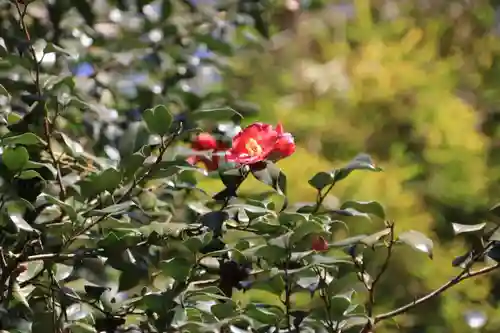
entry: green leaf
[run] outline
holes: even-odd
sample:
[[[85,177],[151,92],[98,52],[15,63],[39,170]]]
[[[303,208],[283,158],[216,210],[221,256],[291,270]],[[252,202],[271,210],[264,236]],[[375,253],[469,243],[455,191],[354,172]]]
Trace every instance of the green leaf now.
[[[337,182],[346,178],[352,171],[359,170],[366,170],[368,171],[379,172],[383,170],[380,168],[375,166],[370,156],[363,153],[356,156],[352,161],[348,163],[348,165],[342,168],[333,171],[334,175],[334,181]]]
[[[366,326],[370,321],[370,318],[362,316],[356,315],[358,316],[352,316],[345,319],[340,322],[339,327],[342,331],[346,331],[351,328],[356,327]]]
[[[122,214],[127,212],[131,207],[135,207],[137,205],[132,201],[127,201],[125,202],[109,206],[105,208],[96,210],[93,210],[88,213],[87,216],[94,216],[113,215]]]
[[[68,56],[72,56],[70,52],[57,45],[53,43],[49,42],[44,49],[44,53],[57,53],[62,54]]]
[[[36,145],[41,144],[45,145],[47,143],[39,137],[33,133],[24,133],[20,135],[18,135],[5,137],[1,139],[1,144],[4,145],[16,145],[16,144],[29,146],[27,145]]]
[[[190,116],[194,121],[201,120],[222,121],[226,121],[230,119],[235,116],[237,116],[242,119],[244,117],[235,110],[231,108],[225,107],[227,108],[220,108],[201,110],[195,111],[190,114]]]
[[[9,213],[9,217],[11,222],[20,230],[23,230],[29,232],[36,232],[36,230],[30,226],[22,216],[20,213],[16,212],[12,213]]]
[[[257,307],[255,304],[248,304],[244,312],[249,317],[259,322],[264,324],[268,324],[272,325],[277,324],[284,315],[282,310],[274,306],[265,306],[267,305]]]
[[[113,193],[117,189],[121,182],[122,178],[122,172],[119,171],[113,168],[109,168],[100,173],[92,175],[90,180],[90,184],[93,188],[96,193],[100,193],[106,191]]]
[[[221,235],[223,223],[227,220],[229,219],[229,214],[227,212],[221,211],[214,211],[207,213],[202,216],[201,217],[199,221],[202,225],[207,227],[214,232],[214,235]]]
[[[74,79],[72,75],[52,75],[54,76],[49,76],[45,81],[43,85],[44,90],[50,91],[54,91],[63,86],[69,87],[71,89],[75,88],[74,87]]]
[[[91,315],[91,309],[89,305],[82,303],[74,303],[69,306],[64,310],[66,310],[66,314],[68,321],[76,321],[81,320]]]
[[[232,46],[228,43],[209,34],[205,34],[203,35],[199,35],[195,36],[195,37],[198,42],[206,45],[208,49],[217,53],[219,53],[226,56],[230,56],[234,53],[233,52]]]
[[[455,235],[462,233],[473,233],[478,232],[483,230],[486,225],[486,223],[482,223],[478,224],[468,225],[456,223],[452,223],[452,225]]]
[[[132,266],[132,269],[123,270],[120,276],[118,283],[119,286],[118,291],[124,291],[129,290],[136,287],[140,285],[144,285],[144,281],[145,277],[144,271],[138,270],[136,266]]]
[[[92,325],[81,322],[73,322],[64,327],[73,333],[97,333],[97,331]]]
[[[177,160],[173,161],[164,161],[159,163],[153,172],[152,171],[148,179],[158,179],[167,178],[176,175],[180,174],[187,171],[193,171],[198,172],[204,175],[208,175],[206,171],[190,164],[185,161]]]
[[[190,273],[192,267],[192,263],[187,259],[178,257],[175,257],[170,259],[160,262],[160,268],[164,276],[172,277],[174,279],[178,281],[185,281]]]
[[[303,277],[299,277],[296,282],[301,288],[305,289],[309,289],[313,286],[315,290],[317,287],[320,281],[320,280],[319,276],[301,276]]]
[[[172,12],[172,0],[163,0],[162,3],[162,11],[161,9],[162,16],[162,20],[165,21],[171,16]]]
[[[233,316],[235,313],[235,309],[234,305],[235,304],[230,301],[229,302],[216,304],[211,307],[211,310],[212,314],[220,320]]]
[[[86,198],[90,198],[94,197],[99,194],[106,191],[113,193],[117,189],[121,182],[123,176],[122,172],[117,170],[113,168],[109,168],[100,173],[95,173],[90,175],[86,178],[77,183],[81,189],[81,194]]]
[[[242,252],[245,255],[252,253],[255,257],[262,258],[271,263],[275,263],[280,261],[286,257],[286,252],[285,248],[281,246],[271,245],[266,245],[264,246],[251,248]]]
[[[281,310],[275,307],[258,307],[254,304],[249,304],[245,310],[245,314],[249,317],[261,323],[266,324],[277,324],[284,314]]]
[[[364,239],[370,236],[363,234],[360,235],[358,235],[351,237],[350,237],[334,242],[330,244],[329,243],[330,247],[344,247],[353,245],[358,244]]]
[[[323,172],[319,172],[313,176],[309,181],[309,184],[313,187],[318,190],[321,190],[327,186],[332,184],[334,181],[334,177],[331,173]]]
[[[412,230],[401,233],[398,238],[402,242],[412,247],[417,250],[426,253],[432,260],[433,256],[433,241],[429,238],[420,232]]]
[[[35,311],[33,318],[32,332],[56,332],[57,330],[56,325],[54,319],[54,312],[45,310]],[[27,307],[30,307],[27,304],[26,299],[23,300],[26,302]]]
[[[146,150],[150,135],[149,131],[145,122],[138,121],[129,123],[127,128],[121,138],[119,144],[119,150],[121,155],[126,159],[132,154],[144,155],[144,158],[149,155],[149,153],[143,154],[137,150]],[[132,166],[136,165],[137,158],[133,158],[133,162]],[[127,160],[126,167],[129,170],[128,162]]]
[[[0,95],[2,96],[6,96],[9,100],[11,99],[11,95],[10,94],[4,86],[0,84]]]
[[[19,275],[17,281],[21,283],[28,280],[32,278],[41,271],[44,267],[44,262],[41,260],[35,260],[37,261],[32,261],[25,263],[27,269]]]
[[[93,299],[98,300],[100,299],[103,293],[110,290],[108,287],[97,286],[89,285],[84,285],[84,289],[86,294]]]
[[[233,204],[235,205],[231,205],[227,206],[227,210],[230,211],[238,211],[243,210],[248,213],[254,214],[260,216],[268,214],[272,214],[275,215],[275,212],[269,209],[252,205],[246,204]]]
[[[44,193],[39,197],[41,202],[45,201],[60,207],[70,218],[73,222],[79,221],[79,217],[74,208],[70,205],[58,199],[53,196]]]
[[[495,245],[487,252],[487,256],[497,262],[500,262],[500,247],[499,245]],[[459,265],[460,264],[468,259],[469,255],[468,254],[463,256],[462,257],[459,263],[455,262],[454,261],[455,266]]]
[[[73,266],[70,266],[62,264],[56,263],[55,266],[55,272],[54,276],[57,281],[60,281],[65,279],[69,277],[73,271]]]
[[[338,215],[348,217],[362,217],[370,221],[371,221],[371,217],[366,213],[360,212],[352,208],[345,208],[347,209],[334,210],[330,210],[329,213],[334,215]]]
[[[346,264],[352,264],[352,262],[351,261],[347,259],[343,259],[335,257],[324,255],[318,254],[314,254],[314,255],[310,257],[310,261],[309,258],[307,261],[312,264],[316,264],[331,265],[343,263]]]
[[[21,174],[16,178],[23,179],[31,179],[36,178],[43,179],[42,177],[37,171],[33,170],[25,170],[21,172]]]
[[[252,168],[252,173],[256,179],[267,185],[271,186],[274,189],[281,195],[286,196],[287,184],[286,176],[274,163],[270,162],[266,162],[257,168]]]
[[[288,232],[284,234],[274,238],[270,239],[268,243],[269,243],[269,245],[278,247],[283,248],[287,248],[291,245],[290,242],[291,238],[293,234],[292,232]]]
[[[96,15],[94,12],[94,9],[88,1],[78,1],[73,4],[73,5],[78,11],[80,15],[84,18],[85,22],[88,26],[94,26]]]
[[[385,212],[383,206],[379,203],[375,201],[347,201],[342,204],[340,208],[344,210],[345,209],[351,208],[356,210],[356,211],[369,214],[374,215],[382,219],[385,219]]]
[[[301,223],[298,227],[294,229],[293,233],[290,239],[291,242],[294,243],[298,242],[302,240],[307,236],[310,234],[316,234],[324,232],[324,230],[323,226],[319,223],[315,221],[308,221],[310,222],[305,222]]]
[[[120,164],[120,170],[123,172],[125,180],[126,179],[134,178],[133,177],[138,170],[144,165],[144,161],[146,160],[146,156],[143,152],[139,151],[139,152],[134,153],[121,159]]]
[[[372,246],[382,239],[383,238],[390,234],[391,230],[390,228],[386,228],[386,229],[380,231],[369,236],[365,237],[360,240],[360,242],[368,246]]]
[[[84,153],[84,150],[80,143],[77,142],[68,137],[65,133],[60,133],[61,136],[68,150],[68,151],[72,156],[77,157]]]
[[[19,171],[24,167],[29,160],[29,154],[26,148],[21,146],[12,148],[8,147],[9,148],[4,149],[2,156],[2,160],[9,170],[15,171]]]
[[[145,110],[143,114],[143,118],[150,132],[156,134],[161,135],[165,135],[169,133],[170,128],[173,121],[173,117],[169,110],[163,105],[158,105],[153,109],[149,109]]]
[[[331,297],[331,308],[330,310],[332,315],[334,319],[339,319],[344,315],[346,310],[350,307],[352,301],[352,297],[354,293],[354,290],[350,290],[348,291],[340,294],[334,295]]]
[[[171,323],[172,327],[178,327],[182,325],[186,322],[187,318],[186,308],[182,306],[177,306],[172,310],[173,312],[173,316],[172,321]]]

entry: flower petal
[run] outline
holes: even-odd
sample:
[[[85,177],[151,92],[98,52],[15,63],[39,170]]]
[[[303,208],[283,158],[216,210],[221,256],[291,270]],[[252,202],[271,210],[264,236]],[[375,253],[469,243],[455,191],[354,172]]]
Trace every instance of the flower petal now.
[[[211,134],[207,133],[201,133],[193,140],[192,147],[193,149],[198,150],[209,150],[216,149],[218,145],[216,139]]]
[[[279,135],[285,134],[284,133],[283,125],[280,123],[278,123],[276,127],[276,131],[278,134]]]

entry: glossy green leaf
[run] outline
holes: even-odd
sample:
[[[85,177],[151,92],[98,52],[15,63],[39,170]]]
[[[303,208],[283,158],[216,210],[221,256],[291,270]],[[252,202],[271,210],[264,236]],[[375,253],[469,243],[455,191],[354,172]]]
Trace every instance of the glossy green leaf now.
[[[165,135],[169,133],[171,125],[173,121],[173,117],[169,110],[163,105],[159,105],[154,108],[145,110],[143,114],[143,118],[146,123],[149,130],[152,133],[160,135]]]
[[[323,172],[319,172],[313,176],[309,181],[309,184],[313,187],[318,190],[321,190],[327,186],[332,184],[334,181],[334,177],[331,173]]]
[[[0,83],[0,95],[2,96],[6,96],[10,101],[11,96],[7,89],[2,85]]]
[[[42,177],[37,171],[33,170],[25,170],[21,172],[17,178],[22,179],[31,179],[36,178],[43,179]]]
[[[29,156],[28,152],[26,148],[21,146],[16,146],[18,147],[4,149],[2,156],[2,161],[7,167],[9,169],[13,171],[18,171],[22,169],[26,164],[29,160]]]
[[[84,150],[81,144],[75,141],[62,132],[61,136],[65,145],[66,145],[68,152],[69,153],[73,156],[77,157],[84,153]]]
[[[9,213],[9,218],[12,223],[20,230],[23,230],[29,232],[34,232],[36,231],[33,227],[28,224],[21,214],[17,212],[12,212],[14,213]]]
[[[30,146],[28,145],[32,145],[45,144],[45,141],[33,133],[23,133],[23,134],[12,136],[5,137],[1,139],[1,144],[4,145],[17,145],[15,144]]]
[[[122,214],[127,212],[131,207],[135,207],[137,205],[132,201],[125,201],[125,202],[117,204],[111,205],[102,209],[91,210],[87,215],[88,216],[99,216],[108,215]]]
[[[62,54],[68,56],[72,56],[70,52],[59,46],[53,43],[49,42],[46,46],[44,50],[44,53],[57,53]]]
[[[189,260],[182,258],[171,258],[160,263],[160,268],[164,276],[172,277],[174,279],[180,281],[184,281],[189,275],[192,268],[192,264]]]
[[[417,250],[426,253],[432,260],[433,254],[433,241],[429,238],[420,232],[412,230],[399,234],[398,239],[402,242],[412,247]]]
[[[347,201],[342,204],[340,208],[345,210],[346,209],[351,208],[359,212],[365,213],[367,214],[374,215],[382,219],[385,219],[385,211],[382,205],[375,201]]]
[[[195,121],[200,120],[222,121],[226,121],[230,119],[235,116],[242,118],[242,115],[235,110],[231,108],[217,108],[215,109],[211,109],[199,110],[191,113],[190,117]]]
[[[476,233],[484,230],[484,228],[486,225],[486,223],[482,223],[478,224],[468,225],[456,223],[452,223],[453,230],[455,234],[466,233]]]
[[[360,240],[360,242],[366,245],[371,246],[372,246],[378,242],[383,238],[389,235],[391,231],[390,227],[385,229],[371,235],[365,237]]]
[[[333,171],[334,177],[334,181],[337,182],[346,178],[352,171],[359,170],[366,170],[368,171],[379,172],[383,170],[379,167],[375,166],[375,165],[370,156],[363,153],[358,155],[350,162],[344,167]]]

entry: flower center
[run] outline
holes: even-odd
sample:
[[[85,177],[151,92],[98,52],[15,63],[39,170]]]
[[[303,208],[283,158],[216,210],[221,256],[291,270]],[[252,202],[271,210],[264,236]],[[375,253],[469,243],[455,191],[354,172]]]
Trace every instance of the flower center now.
[[[249,139],[245,146],[245,147],[247,151],[250,156],[254,156],[262,154],[263,150],[261,146],[259,145],[255,139],[251,138],[252,139]]]

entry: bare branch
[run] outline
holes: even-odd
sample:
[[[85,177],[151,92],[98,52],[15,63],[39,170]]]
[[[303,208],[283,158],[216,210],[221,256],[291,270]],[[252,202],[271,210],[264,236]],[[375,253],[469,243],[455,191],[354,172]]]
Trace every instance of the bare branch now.
[[[500,263],[495,265],[486,267],[472,272],[464,271],[451,280],[444,284],[442,286],[426,295],[414,301],[396,309],[389,312],[378,315],[374,318],[375,323],[379,322],[383,320],[392,318],[401,314],[405,313],[415,307],[439,295],[450,288],[464,280],[474,277],[483,275],[495,270],[500,267]]]

